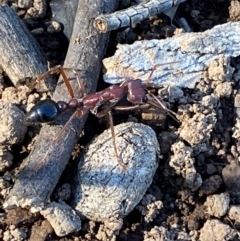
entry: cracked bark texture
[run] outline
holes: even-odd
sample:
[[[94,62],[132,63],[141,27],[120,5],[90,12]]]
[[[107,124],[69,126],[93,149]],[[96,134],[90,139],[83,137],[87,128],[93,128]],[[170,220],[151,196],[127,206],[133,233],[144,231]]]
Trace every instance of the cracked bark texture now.
[[[120,83],[127,79],[141,79],[145,81],[148,79],[151,71],[155,65],[178,61],[180,62],[159,66],[156,68],[149,83],[150,86],[159,87],[165,85],[170,85],[188,88],[194,88],[196,83],[202,78],[208,78],[214,80],[231,80],[234,70],[230,65],[230,58],[238,56],[240,53],[239,43],[240,39],[240,22],[230,22],[215,27],[207,31],[199,33],[186,33],[163,40],[137,41],[130,45],[123,45],[119,44],[114,56],[104,59],[103,62],[105,69],[104,81],[113,84]]]
[[[43,206],[48,200],[69,160],[72,151],[78,139],[85,122],[86,116],[80,120],[78,118],[74,118],[70,125],[62,134],[59,140],[55,143],[53,141],[72,113],[66,113],[60,116],[56,125],[44,125],[35,144],[33,149],[28,157],[25,161],[25,167],[21,172],[17,181],[4,204],[4,208],[10,208],[16,206]],[[80,69],[79,75],[84,81],[87,90],[95,90],[101,67],[101,61],[104,55],[108,38],[108,34],[100,35],[93,27],[92,19],[103,12],[112,12],[117,5],[117,1],[105,1],[98,4],[84,0],[79,0],[78,7],[74,23],[73,31],[66,59],[64,65],[76,69]],[[66,101],[70,98],[65,84],[60,79],[53,97],[55,101],[61,100]],[[75,80],[71,83],[74,90],[78,90],[79,87]],[[69,78],[74,80],[74,75],[70,73]]]
[[[128,27],[132,25],[140,22],[150,17],[161,13],[165,11],[174,11],[174,15],[176,9],[179,4],[185,1],[185,0],[152,0],[148,1],[143,1],[142,3],[133,6],[124,10],[113,12],[115,13],[109,14],[101,15],[96,18],[94,22],[94,25],[97,30],[103,33],[114,30],[124,27]]]
[[[6,73],[14,85],[15,86],[19,86],[26,83],[30,82],[29,84],[35,80],[39,75],[47,71],[48,67],[46,59],[38,44],[25,25],[22,21],[18,16],[16,12],[7,5],[1,5],[0,10],[0,66]],[[48,84],[51,88],[51,78],[47,78]]]
[[[72,28],[74,21],[74,16],[75,16],[78,4],[78,0],[53,0],[50,2],[51,10],[53,15],[53,19],[60,23],[64,26],[63,32],[58,34],[61,34],[62,36],[61,40],[68,44],[71,37],[72,31],[73,30]]]

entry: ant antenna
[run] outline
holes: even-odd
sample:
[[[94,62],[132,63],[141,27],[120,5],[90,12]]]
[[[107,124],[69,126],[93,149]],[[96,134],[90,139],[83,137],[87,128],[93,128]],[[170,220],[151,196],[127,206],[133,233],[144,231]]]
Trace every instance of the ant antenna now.
[[[178,119],[177,118],[177,114],[172,111],[165,106],[156,96],[151,93],[148,93],[148,95],[152,97],[152,98],[156,100],[157,103],[156,103],[153,101],[149,100],[148,103],[158,108],[160,107],[161,108],[165,110],[169,116],[171,116],[175,121],[179,123]]]
[[[146,85],[147,86],[148,86],[150,82],[150,78],[151,79],[153,74],[157,67],[169,64],[172,64],[182,62],[180,61],[173,61],[175,62],[171,62],[160,64],[158,64],[154,65],[152,69],[148,78],[145,83]]]

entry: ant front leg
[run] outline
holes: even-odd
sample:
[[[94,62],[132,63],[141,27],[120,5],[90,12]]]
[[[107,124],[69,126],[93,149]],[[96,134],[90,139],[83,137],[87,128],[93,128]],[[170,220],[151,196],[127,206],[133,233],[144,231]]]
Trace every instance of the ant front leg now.
[[[73,70],[72,69],[72,68],[63,67],[60,65],[58,65],[51,68],[46,72],[39,76],[38,77],[33,85],[29,87],[28,91],[26,92],[29,94],[35,89],[36,85],[42,81],[47,77],[50,75],[60,73],[66,86],[71,97],[72,98],[74,98],[74,93],[70,83],[66,75],[65,71]]]

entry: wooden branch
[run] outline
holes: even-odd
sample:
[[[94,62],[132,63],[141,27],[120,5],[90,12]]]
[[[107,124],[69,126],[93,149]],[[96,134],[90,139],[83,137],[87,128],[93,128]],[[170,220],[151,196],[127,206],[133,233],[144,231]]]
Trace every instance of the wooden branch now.
[[[52,0],[50,3],[53,19],[60,23],[64,26],[63,31],[63,32],[57,34],[60,35],[61,33],[61,40],[68,44],[71,38],[73,28],[72,27],[74,23],[74,19],[76,12],[78,4],[78,0],[73,0],[69,1],[63,0]]]
[[[37,76],[47,71],[48,68],[46,59],[38,44],[29,31],[25,25],[18,16],[16,12],[11,8],[7,5],[1,5],[0,10],[0,66],[6,73],[14,85],[18,86],[27,82],[31,82],[35,80]],[[52,78],[48,78],[49,82]]]
[[[148,83],[156,88],[165,85],[173,85],[188,88],[194,88],[196,83],[203,77],[216,80],[231,80],[234,69],[230,65],[230,57],[235,57],[240,55],[239,40],[240,42],[240,22],[230,22],[225,24],[217,26],[207,31],[200,33],[186,33],[163,40],[137,41],[130,45],[118,45],[118,49],[112,57],[104,59],[103,63],[106,70],[104,77],[105,82],[113,84],[120,83],[127,79],[141,79],[144,81],[148,80],[150,73],[155,65],[167,63],[172,63],[157,67]],[[177,61],[176,64],[171,62]]]
[[[103,33],[114,30],[119,29],[117,28],[127,27],[140,22],[152,16],[156,15],[172,8],[176,8],[180,3],[186,1],[184,0],[151,0],[147,1],[144,1],[138,5],[135,5],[127,9],[120,11],[115,12],[111,14],[101,15],[97,17],[94,21],[94,27],[99,31]]]
[[[63,132],[59,141],[55,144],[52,142],[64,125],[69,118],[71,113],[66,113],[61,115],[58,121],[58,125],[44,125],[39,136],[38,140],[29,156],[25,162],[25,167],[21,172],[17,181],[4,205],[5,208],[10,208],[16,206],[42,206],[47,202],[69,160],[72,151],[78,139],[83,127],[86,116],[80,120],[78,118],[74,118],[69,127]],[[101,67],[101,62],[104,55],[108,37],[108,35],[100,35],[93,27],[92,20],[98,13],[113,11],[117,4],[117,1],[100,1],[97,5],[94,1],[80,0],[79,2],[74,24],[72,37],[64,65],[76,69],[81,69],[80,76],[85,82],[87,89],[95,90]],[[69,100],[69,95],[66,87],[62,80],[60,81],[54,94],[54,100]],[[79,89],[76,81],[72,81],[72,86],[75,91]],[[75,76],[70,74],[70,78]]]

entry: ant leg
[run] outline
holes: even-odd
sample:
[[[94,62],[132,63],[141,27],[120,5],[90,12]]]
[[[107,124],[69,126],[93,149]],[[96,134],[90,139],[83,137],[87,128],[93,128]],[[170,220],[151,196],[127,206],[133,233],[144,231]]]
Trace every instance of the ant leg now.
[[[54,139],[54,142],[57,142],[62,134],[66,129],[69,125],[73,119],[75,117],[76,117],[80,118],[86,114],[86,111],[83,111],[79,109],[77,109],[72,115],[66,123],[58,134]]]
[[[70,68],[65,68],[60,66],[59,71],[63,78],[65,84],[72,99],[73,97],[74,99],[74,93],[71,85],[66,75],[64,70],[68,70]]]
[[[114,108],[118,101],[119,100],[114,100],[116,101],[105,101],[105,103],[100,104],[102,105],[97,106],[92,109],[90,109],[91,113],[95,115],[96,117],[100,118],[108,114],[111,109]],[[106,107],[106,108],[100,111],[98,111],[98,108],[101,106]]]
[[[65,86],[66,84],[68,90],[71,97],[72,98],[74,98],[74,93],[68,78],[67,77],[65,73],[65,71],[67,71],[72,70],[75,76],[79,86],[81,94],[81,96],[84,96],[85,92],[85,90],[84,86],[83,81],[80,77],[76,70],[72,68],[66,67],[60,67],[60,69],[59,69],[65,83]]]
[[[140,109],[144,109],[150,106],[148,105],[150,104],[140,104],[142,105],[127,106],[117,106],[113,107],[113,109],[121,111],[126,111]]]
[[[69,125],[71,121],[72,121],[74,117],[76,117],[79,112],[79,109],[77,109],[69,119],[58,134],[55,137],[52,141],[48,150],[45,154],[44,156],[40,161],[34,171],[35,172],[30,173],[30,175],[28,177],[30,178],[39,171],[39,170],[43,165],[46,160],[47,157],[52,150],[54,146],[59,140],[62,134],[66,129]],[[82,112],[82,117],[85,113],[87,112]]]
[[[43,80],[48,76],[52,74],[58,73],[59,72],[59,68],[62,66],[58,65],[56,66],[55,66],[51,68],[46,72],[38,76],[34,84],[31,85],[28,89],[27,93],[30,94],[34,89],[39,82]]]
[[[73,72],[75,76],[79,86],[81,95],[84,96],[86,92],[85,93],[85,89],[82,78],[80,78],[80,77],[76,70],[73,69]]]
[[[99,112],[96,113],[95,111],[91,111],[95,116],[99,118],[103,117],[109,113],[107,112],[111,111],[108,109],[107,110],[103,110]]]
[[[118,151],[116,143],[115,133],[114,128],[114,124],[112,114],[110,109],[115,105],[113,104],[109,106],[108,107],[106,110],[101,111],[97,113],[95,110],[91,112],[95,115],[99,118],[100,118],[106,115],[107,113],[109,117],[109,119],[111,132],[112,138],[113,143],[114,151],[117,161],[121,167],[122,167],[125,172],[127,168],[126,166],[121,159],[118,153]]]
[[[60,65],[58,65],[51,68],[46,72],[42,74],[39,76],[38,77],[33,85],[29,87],[28,91],[27,92],[28,94],[32,92],[38,83],[43,80],[48,76],[54,74],[59,73],[61,74],[65,84],[72,99],[73,97],[74,99],[74,95],[73,90],[69,81],[65,73],[65,71],[71,70],[72,68],[63,67]]]
[[[118,150],[116,145],[116,141],[114,127],[113,119],[111,111],[109,109],[108,113],[110,122],[110,126],[112,137],[113,144],[115,155],[119,164],[123,169],[125,172],[127,168],[126,166],[123,162],[118,153]]]
[[[145,82],[146,86],[149,85],[150,80],[153,74],[157,67],[169,64],[172,64],[182,62],[180,61],[173,61],[175,62],[171,62],[160,64],[158,64],[154,65],[147,80]]]

